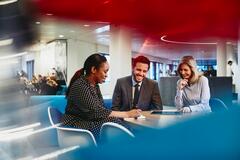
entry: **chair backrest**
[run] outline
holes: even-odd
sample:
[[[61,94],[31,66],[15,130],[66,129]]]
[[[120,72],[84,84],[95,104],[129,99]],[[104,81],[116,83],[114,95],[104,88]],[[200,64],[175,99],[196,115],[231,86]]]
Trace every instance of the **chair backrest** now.
[[[63,115],[57,108],[49,107],[48,108],[48,114],[51,125],[57,130],[58,145],[62,148],[78,145],[82,147],[90,146],[95,145],[93,146],[97,146],[96,140],[95,139],[93,135],[90,131],[83,129],[72,128],[66,127],[61,126],[61,119]]]
[[[224,103],[223,101],[217,98],[211,98],[209,102],[212,112],[225,111],[229,110],[228,109],[228,108]]]
[[[133,138],[135,137],[133,133],[125,127],[119,124],[111,122],[107,122],[103,124],[100,131],[100,137],[102,142],[109,142],[115,138],[120,137]]]
[[[61,123],[61,119],[63,115],[58,109],[52,107],[48,107],[48,114],[50,122],[52,126],[59,126]]]
[[[108,109],[111,109],[112,105],[112,99],[106,98],[104,98],[104,107]]]
[[[56,127],[57,129],[58,139],[58,143],[61,148],[63,148],[71,146],[79,145],[80,147],[97,146],[96,140],[95,139],[93,135],[90,131],[83,129],[72,128],[64,127]]]

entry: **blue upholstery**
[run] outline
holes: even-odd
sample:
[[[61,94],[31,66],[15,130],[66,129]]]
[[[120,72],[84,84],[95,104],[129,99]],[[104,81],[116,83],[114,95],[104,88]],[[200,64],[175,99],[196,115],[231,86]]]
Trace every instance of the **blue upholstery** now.
[[[104,105],[107,109],[111,109],[112,103],[112,99],[104,99]]]
[[[65,111],[66,106],[67,102],[67,98],[66,100],[65,95],[42,95],[38,96],[31,96],[29,101],[29,105],[35,105],[47,102],[49,102],[51,107],[58,108],[63,114]],[[106,108],[111,109],[112,101],[112,99],[104,99],[104,104]]]
[[[67,90],[67,86],[65,85],[61,85],[59,88],[59,89],[56,94],[59,95],[65,95]]]
[[[57,108],[49,107],[48,108],[48,114],[51,125],[53,126],[61,123],[61,119],[63,115]]]
[[[67,103],[67,101],[65,97],[65,95],[41,95],[39,96],[31,96],[29,101],[29,105],[35,105],[47,102],[49,102],[49,105],[55,108],[56,108],[62,112],[60,113],[64,113],[65,112],[65,108]]]
[[[193,160],[210,160],[214,159],[221,160],[240,160],[239,150],[240,152],[240,126],[238,123],[240,120],[240,106],[229,110],[229,112],[220,112],[213,114],[208,114],[184,121],[184,122],[175,124],[165,128],[156,130],[145,130],[130,142],[123,138],[119,138],[114,144],[108,143],[98,148],[91,148],[83,150],[76,150],[66,154],[73,159],[113,159],[115,160],[132,159],[144,160],[149,159],[174,160]]]
[[[211,98],[209,102],[209,104],[211,108],[212,112],[225,111],[229,110],[228,109],[228,108],[224,103],[223,101],[217,98]]]

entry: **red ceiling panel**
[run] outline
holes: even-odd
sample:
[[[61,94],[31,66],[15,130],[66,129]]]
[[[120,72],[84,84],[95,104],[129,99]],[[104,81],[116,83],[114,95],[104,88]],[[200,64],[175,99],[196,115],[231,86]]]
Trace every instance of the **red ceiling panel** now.
[[[120,24],[134,27],[145,33],[151,34],[157,36],[166,35],[170,38],[176,40],[183,40],[197,39],[209,37],[218,37],[235,39],[238,37],[238,33],[240,18],[240,0],[59,0],[36,0],[34,2],[38,8],[40,13],[43,15],[47,13],[52,13],[56,17],[79,20],[83,20],[107,22],[114,24]]]

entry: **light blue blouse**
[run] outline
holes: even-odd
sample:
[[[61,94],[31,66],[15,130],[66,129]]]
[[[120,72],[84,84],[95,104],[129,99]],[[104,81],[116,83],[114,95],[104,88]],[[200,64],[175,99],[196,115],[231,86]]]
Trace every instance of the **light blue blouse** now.
[[[209,105],[210,94],[210,90],[208,82],[208,80],[205,76],[201,76],[198,81],[193,84],[185,86],[182,90],[177,89],[176,95],[175,98],[175,104],[178,110],[184,107],[190,107],[191,111],[194,112],[203,112],[201,111],[207,112],[211,112],[211,109]],[[180,81],[178,79],[177,86]]]

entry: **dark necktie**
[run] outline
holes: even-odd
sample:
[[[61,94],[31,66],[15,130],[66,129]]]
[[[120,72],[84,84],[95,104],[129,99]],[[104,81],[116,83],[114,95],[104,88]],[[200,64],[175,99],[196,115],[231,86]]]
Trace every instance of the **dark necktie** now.
[[[134,88],[135,87],[134,95],[133,104],[133,108],[136,108],[136,106],[138,102],[140,92],[139,91],[139,84],[135,84]]]

